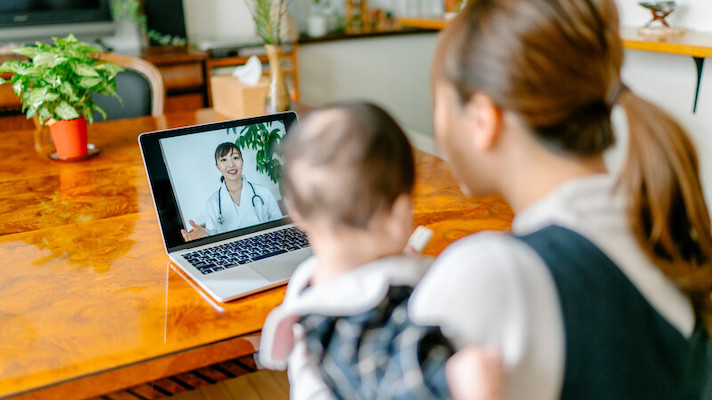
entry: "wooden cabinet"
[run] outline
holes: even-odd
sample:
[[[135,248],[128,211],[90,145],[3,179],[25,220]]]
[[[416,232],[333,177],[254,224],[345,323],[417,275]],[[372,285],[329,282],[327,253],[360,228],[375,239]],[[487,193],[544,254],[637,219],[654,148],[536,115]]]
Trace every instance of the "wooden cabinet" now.
[[[143,50],[141,57],[157,66],[163,78],[166,89],[166,100],[165,109],[166,113],[178,111],[194,110],[208,106],[209,94],[206,75],[206,61],[208,56],[207,52],[184,47],[160,46],[162,47],[149,47]]]

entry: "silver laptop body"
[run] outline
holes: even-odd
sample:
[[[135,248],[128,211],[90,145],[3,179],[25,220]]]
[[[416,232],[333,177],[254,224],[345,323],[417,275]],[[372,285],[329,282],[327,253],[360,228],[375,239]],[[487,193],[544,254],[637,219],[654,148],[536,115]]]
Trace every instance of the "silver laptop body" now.
[[[289,219],[281,194],[281,171],[268,171],[270,165],[259,167],[260,158],[264,160],[264,153],[272,152],[272,159],[279,161],[279,156],[273,152],[292,125],[297,123],[296,113],[286,112],[258,117],[142,133],[138,138],[165,249],[171,260],[216,301],[225,302],[286,283],[297,265],[311,255],[311,250],[304,236]],[[225,143],[236,143],[242,154],[242,197],[238,206],[232,202],[221,180],[215,156],[217,147]],[[190,230],[190,220],[194,221],[210,233],[207,237],[187,242],[181,234],[181,229]],[[264,210],[265,204],[272,205],[270,214]],[[263,138],[271,138],[269,144]],[[237,173],[234,167],[229,173]]]

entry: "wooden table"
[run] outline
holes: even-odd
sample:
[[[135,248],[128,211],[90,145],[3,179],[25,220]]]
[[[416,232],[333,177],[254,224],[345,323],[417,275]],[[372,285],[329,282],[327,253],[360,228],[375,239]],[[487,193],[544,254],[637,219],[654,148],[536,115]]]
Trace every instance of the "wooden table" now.
[[[95,123],[89,127],[89,141],[101,149],[99,156],[80,162],[57,162],[33,151],[33,131],[0,131],[0,254],[0,397],[69,399],[95,396],[256,352],[258,348],[259,332],[266,316],[283,298],[284,286],[221,305],[208,300],[175,270],[164,251],[137,142],[139,132],[211,121],[221,118],[209,109],[163,116]],[[434,228],[435,236],[424,252],[435,255],[451,242],[467,234],[485,229],[508,229],[512,218],[511,210],[497,196],[466,200],[442,160],[425,153],[417,152],[416,223]]]

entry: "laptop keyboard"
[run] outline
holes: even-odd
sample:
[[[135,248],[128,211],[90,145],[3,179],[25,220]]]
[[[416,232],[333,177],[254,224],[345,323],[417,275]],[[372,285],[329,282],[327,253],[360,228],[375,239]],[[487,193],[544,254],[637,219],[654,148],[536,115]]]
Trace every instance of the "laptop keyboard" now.
[[[203,274],[208,274],[248,263],[309,246],[308,241],[304,233],[295,227],[271,232],[247,238],[213,247],[184,254],[183,257]]]

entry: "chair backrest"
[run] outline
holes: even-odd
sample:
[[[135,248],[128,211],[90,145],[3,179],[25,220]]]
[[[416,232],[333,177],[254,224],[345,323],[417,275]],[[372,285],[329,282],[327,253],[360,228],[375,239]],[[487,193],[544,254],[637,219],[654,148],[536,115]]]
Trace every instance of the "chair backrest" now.
[[[101,95],[95,95],[92,100],[107,112],[107,120],[136,117],[148,115],[159,116],[163,114],[165,101],[165,88],[162,76],[157,67],[146,60],[136,57],[113,53],[100,53],[97,58],[107,61],[125,68],[123,72],[119,73],[116,78],[117,92],[122,99],[123,106],[117,99]],[[95,114],[95,120],[102,120],[99,116]]]

